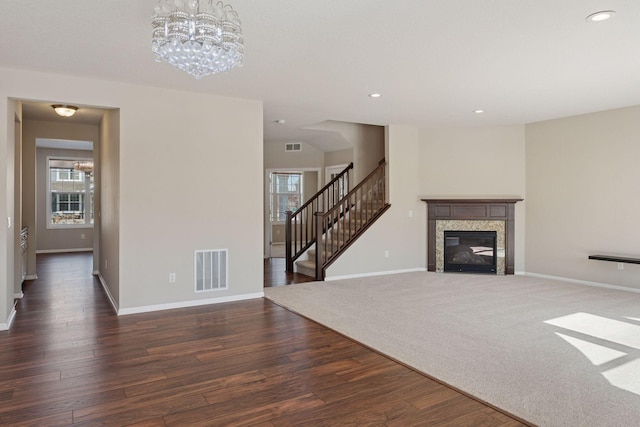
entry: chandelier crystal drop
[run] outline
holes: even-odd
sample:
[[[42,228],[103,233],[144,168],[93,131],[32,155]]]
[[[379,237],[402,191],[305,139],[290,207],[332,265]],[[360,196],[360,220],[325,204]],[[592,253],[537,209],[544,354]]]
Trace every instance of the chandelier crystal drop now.
[[[198,79],[206,75],[220,73],[242,65],[244,52],[241,24],[237,14],[230,5],[225,5],[220,1],[214,4],[212,0],[158,0],[152,20],[152,48],[156,61],[164,61],[194,76]]]

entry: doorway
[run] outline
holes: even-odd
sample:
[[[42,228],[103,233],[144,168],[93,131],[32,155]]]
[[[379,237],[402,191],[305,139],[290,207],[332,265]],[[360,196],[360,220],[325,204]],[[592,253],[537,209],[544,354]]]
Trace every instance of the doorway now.
[[[265,258],[284,258],[284,254],[286,210],[294,211],[299,208],[321,188],[321,168],[280,168],[266,170],[265,179],[265,249]]]

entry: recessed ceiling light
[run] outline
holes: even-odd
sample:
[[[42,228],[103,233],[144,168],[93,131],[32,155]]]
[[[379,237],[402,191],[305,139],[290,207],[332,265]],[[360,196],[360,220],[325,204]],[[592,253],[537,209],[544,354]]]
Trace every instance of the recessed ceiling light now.
[[[379,93],[372,93],[368,95],[369,97],[373,98],[377,98],[381,97],[381,94]]]
[[[481,114],[484,113],[484,110],[480,109],[475,109],[477,110],[472,111],[477,114]]]
[[[276,122],[274,123],[281,124],[285,124],[286,122],[286,120],[284,119],[279,119],[274,121]]]
[[[587,16],[586,20],[592,22],[598,22],[610,19],[614,16],[616,12],[612,10],[607,10],[603,11],[600,11],[593,13],[588,16]]]

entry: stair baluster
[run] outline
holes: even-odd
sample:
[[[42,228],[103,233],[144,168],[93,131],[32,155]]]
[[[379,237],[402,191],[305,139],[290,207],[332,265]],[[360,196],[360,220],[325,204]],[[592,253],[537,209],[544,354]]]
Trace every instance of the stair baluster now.
[[[383,159],[377,168],[344,196],[338,200],[324,212],[320,208],[314,213],[312,234],[316,247],[312,256],[313,260],[313,270],[316,280],[324,280],[326,269],[332,263],[390,207],[386,200],[386,164]],[[322,195],[328,201],[337,193],[333,192]],[[307,261],[298,261],[298,267],[302,263],[310,264],[311,259]],[[312,268],[308,264],[305,268]],[[308,247],[301,251],[307,251]],[[291,266],[293,272],[293,260]]]

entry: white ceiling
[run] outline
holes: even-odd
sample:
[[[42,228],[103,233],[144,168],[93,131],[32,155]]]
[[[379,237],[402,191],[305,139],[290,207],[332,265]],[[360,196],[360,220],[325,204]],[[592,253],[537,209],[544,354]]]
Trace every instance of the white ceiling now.
[[[405,124],[420,127],[446,127],[520,124],[640,104],[640,0],[274,0],[268,1],[228,0],[242,19],[245,42],[245,62],[244,67],[198,80],[165,64],[155,62],[150,49],[150,19],[156,0],[4,0],[0,2],[0,66],[31,69],[230,96],[264,100],[265,139],[306,141],[319,146],[335,143],[336,133],[322,130],[321,123],[328,120],[380,125]],[[599,23],[585,22],[586,15],[605,8],[618,11],[613,19]],[[367,94],[381,92],[382,98],[370,99]],[[283,126],[273,122],[278,119],[287,119]],[[473,114],[476,109],[485,109],[485,114]],[[54,101],[74,103],[72,99]]]

